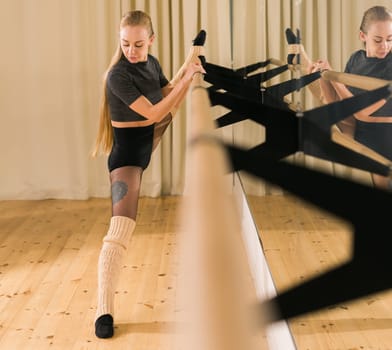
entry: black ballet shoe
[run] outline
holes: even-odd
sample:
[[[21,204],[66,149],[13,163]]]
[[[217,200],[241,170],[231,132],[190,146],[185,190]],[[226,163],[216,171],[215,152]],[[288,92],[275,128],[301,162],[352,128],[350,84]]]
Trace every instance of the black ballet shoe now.
[[[193,41],[193,46],[203,46],[205,42],[206,38],[206,31],[204,30],[200,30],[200,31],[196,37]]]
[[[297,34],[293,34],[295,33],[289,28],[287,28],[285,32],[286,36],[287,43],[290,44],[300,44],[301,42],[300,33],[299,29],[296,30]],[[289,64],[293,64],[293,62],[296,55],[297,57],[297,64],[300,64],[300,55],[292,54],[288,54],[287,59],[287,63]]]
[[[101,316],[95,321],[95,333],[98,338],[109,338],[113,337],[114,332],[113,321],[113,317],[109,314],[105,314]]]
[[[298,42],[297,36],[294,33],[290,28],[287,28],[285,32],[286,38],[288,44],[297,44]]]

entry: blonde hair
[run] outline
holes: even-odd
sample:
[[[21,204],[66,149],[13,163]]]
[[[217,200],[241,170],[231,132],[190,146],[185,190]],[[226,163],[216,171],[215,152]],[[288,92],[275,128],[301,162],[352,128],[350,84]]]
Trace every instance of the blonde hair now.
[[[94,157],[101,153],[108,155],[110,153],[113,143],[113,131],[111,123],[111,119],[106,90],[107,80],[108,74],[114,65],[119,62],[122,55],[120,43],[118,45],[108,67],[103,76],[103,89],[100,107],[100,117],[99,126],[94,148],[93,147],[92,156]],[[137,10],[125,13],[122,18],[120,24],[120,29],[126,26],[142,26],[146,27],[151,37],[154,33],[151,19],[149,15],[142,11]]]
[[[383,6],[374,6],[365,11],[360,25],[360,29],[363,33],[367,34],[368,31],[371,24],[375,22],[384,21],[392,21],[392,12],[387,8]]]

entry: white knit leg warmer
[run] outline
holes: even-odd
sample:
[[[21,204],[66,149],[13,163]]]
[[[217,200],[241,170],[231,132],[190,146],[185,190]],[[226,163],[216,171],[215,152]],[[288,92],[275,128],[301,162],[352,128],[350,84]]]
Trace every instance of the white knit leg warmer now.
[[[121,266],[124,254],[129,244],[131,236],[135,227],[135,221],[125,216],[115,216],[111,218],[109,229],[103,240],[103,245],[100,254],[98,264],[98,301],[96,317],[97,318],[102,315],[107,314],[113,315],[114,309],[114,297],[115,291],[121,270]]]

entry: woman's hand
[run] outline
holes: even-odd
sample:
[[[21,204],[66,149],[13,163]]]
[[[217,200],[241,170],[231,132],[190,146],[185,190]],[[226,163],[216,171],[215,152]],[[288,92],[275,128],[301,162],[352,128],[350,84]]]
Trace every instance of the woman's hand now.
[[[186,82],[191,81],[194,75],[194,74],[199,73],[206,74],[206,72],[203,67],[200,63],[191,62],[186,68],[186,70],[183,78],[184,78]]]
[[[332,69],[328,61],[320,59],[308,66],[308,73],[312,73],[318,71],[330,70]]]

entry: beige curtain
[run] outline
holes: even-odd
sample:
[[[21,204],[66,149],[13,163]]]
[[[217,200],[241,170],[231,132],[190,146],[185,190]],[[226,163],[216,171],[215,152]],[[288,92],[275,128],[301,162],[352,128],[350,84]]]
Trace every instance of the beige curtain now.
[[[182,64],[198,31],[203,28],[207,31],[206,53],[217,64],[227,64],[229,49],[227,41],[219,39],[229,36],[229,2],[225,0],[214,1],[160,0],[143,1],[99,0],[2,0],[0,4],[1,19],[0,38],[2,44],[0,96],[1,132],[0,136],[1,164],[0,199],[26,199],[59,198],[82,199],[97,196],[110,196],[106,156],[91,160],[89,153],[94,142],[98,123],[98,110],[101,93],[101,79],[117,44],[117,35],[120,18],[125,11],[132,9],[141,9],[149,12],[153,20],[157,37],[152,53],[158,57],[169,80]],[[185,104],[153,157],[152,162],[143,178],[142,195],[155,196],[165,193],[181,194],[184,184],[184,166],[187,124],[190,117],[187,104]]]
[[[287,54],[287,44],[285,36],[285,29],[289,27],[293,30],[300,29],[304,47],[310,58],[315,60],[319,58],[328,59],[335,70],[343,71],[348,58],[353,51],[362,47],[358,36],[360,23],[364,11],[372,6],[383,5],[392,8],[392,0],[298,0],[294,1],[286,0],[248,0],[244,2],[234,1],[234,18],[233,23],[234,39],[234,66],[238,67],[264,60],[268,58],[275,58],[285,61]],[[318,168],[333,174],[349,177],[355,180],[370,184],[371,180],[369,173],[311,157],[298,154],[289,158],[295,161],[302,162],[311,167]],[[265,129],[252,122],[246,122],[235,126],[235,143],[250,147],[261,142],[265,136]],[[257,195],[281,191],[241,172],[241,177],[247,193]],[[302,107],[306,110],[316,107],[316,103],[308,89],[304,89],[296,96],[288,96],[295,101],[299,99],[302,103]],[[270,82],[275,83],[286,80],[294,76],[288,74],[282,74]]]
[[[206,56],[209,61],[217,64],[236,67],[272,57],[285,60],[286,52],[285,27],[301,28],[305,48],[311,58],[326,57],[337,71],[342,69],[350,53],[359,46],[358,33],[359,22],[365,9],[376,4],[391,6],[391,1],[349,0],[249,0],[245,1],[233,0],[143,0],[1,0],[0,5],[1,20],[0,25],[1,57],[0,62],[0,116],[1,120],[0,137],[0,199],[27,199],[60,198],[81,199],[110,196],[106,157],[91,159],[89,154],[95,138],[98,122],[98,110],[101,93],[101,79],[116,46],[118,26],[122,14],[129,9],[143,9],[151,14],[157,35],[152,51],[159,59],[168,78],[172,77],[184,60],[195,36],[201,28],[207,31]],[[183,106],[163,140],[143,178],[142,195],[181,194],[184,186],[188,126],[191,119],[188,101]],[[251,145],[259,142],[265,136],[262,129],[249,122],[217,131],[218,134],[231,141]],[[256,179],[244,179],[251,193],[263,194],[271,190]],[[347,171],[326,162],[325,167],[336,172]],[[217,117],[225,110],[214,106],[213,112]],[[307,107],[311,106],[311,98],[305,96]],[[234,8],[230,12],[231,1]]]

